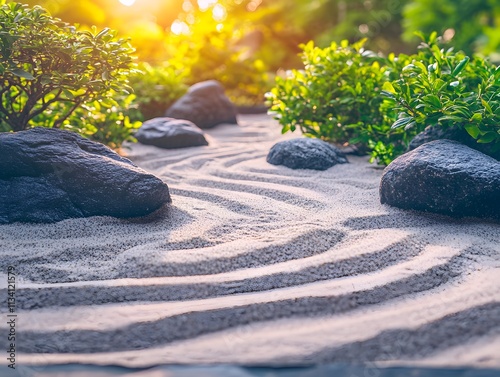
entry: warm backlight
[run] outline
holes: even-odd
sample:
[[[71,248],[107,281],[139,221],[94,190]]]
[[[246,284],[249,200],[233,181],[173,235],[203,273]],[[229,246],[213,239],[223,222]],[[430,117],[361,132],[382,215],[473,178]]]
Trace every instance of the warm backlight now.
[[[120,2],[121,3],[126,6],[132,6],[135,2],[137,0],[119,0]]]

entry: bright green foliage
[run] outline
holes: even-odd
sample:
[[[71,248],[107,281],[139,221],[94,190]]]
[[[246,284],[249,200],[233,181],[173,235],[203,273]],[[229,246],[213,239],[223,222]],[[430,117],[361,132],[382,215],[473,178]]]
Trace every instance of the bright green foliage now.
[[[373,160],[385,165],[404,152],[413,137],[430,125],[439,125],[443,127],[462,127],[480,143],[494,143],[493,150],[500,149],[500,69],[479,57],[470,58],[463,53],[439,47],[440,38],[434,32],[429,38],[419,35],[424,40],[417,55],[398,55],[390,54],[388,58],[381,58],[362,48],[363,41],[350,46],[344,41],[339,47],[334,43],[329,48],[319,49],[310,43],[304,47],[303,59],[305,70],[291,71],[286,78],[277,78],[276,85],[268,95],[272,105],[271,111],[283,126],[282,132],[293,131],[298,127],[307,136],[320,138],[340,144],[352,143],[369,148]]]
[[[74,27],[52,17],[43,9],[39,7],[32,8],[16,3],[8,3],[0,7],[0,102],[1,128],[17,131],[36,126],[42,126],[58,128],[70,128],[70,121],[77,110],[90,103],[97,103],[107,108],[120,106],[114,98],[119,97],[128,90],[127,77],[133,65],[130,54],[134,51],[125,39],[117,39],[114,32],[108,29],[87,31],[79,31]],[[83,134],[93,134],[92,130],[98,130],[100,124],[93,124],[90,120],[78,128]]]
[[[272,103],[271,111],[283,126],[282,132],[293,131],[298,127],[307,136],[320,138],[340,144],[355,143],[377,149],[381,155],[391,155],[400,151],[397,145],[383,149],[380,143],[388,145],[387,134],[390,129],[391,119],[381,111],[382,96],[380,94],[384,83],[388,81],[390,72],[384,64],[385,60],[372,52],[363,49],[364,40],[351,45],[346,40],[339,45],[332,43],[330,47],[323,49],[317,47],[311,42],[304,46],[302,57],[305,69],[291,71],[286,78],[277,78],[275,88],[266,96]]]
[[[85,103],[74,112],[67,124],[64,128],[88,136],[92,139],[107,145],[113,148],[118,149],[124,141],[136,141],[132,135],[134,130],[139,128],[142,124],[140,121],[132,121],[134,106],[132,104],[135,99],[135,94],[123,95],[115,94],[115,103],[110,106],[105,102],[97,100]]]
[[[500,149],[500,69],[478,57],[471,59],[463,53],[459,52],[455,53],[452,49],[445,50],[439,47],[436,33],[433,33],[429,39],[421,45],[420,52],[412,57],[400,57],[408,63],[402,70],[400,78],[385,87],[384,93],[387,97],[387,106],[393,108],[398,113],[397,120],[392,127],[414,133],[423,130],[426,126],[437,124],[443,127],[449,127],[456,126],[465,128],[479,143],[496,143]]]
[[[147,63],[141,63],[138,68],[142,72],[137,72],[130,76],[130,83],[136,96],[136,102],[139,114],[131,115],[131,117],[142,121],[163,115],[166,109],[176,100],[186,93],[187,89],[185,82],[185,70],[175,67],[170,64],[164,64],[160,66],[152,66]]]

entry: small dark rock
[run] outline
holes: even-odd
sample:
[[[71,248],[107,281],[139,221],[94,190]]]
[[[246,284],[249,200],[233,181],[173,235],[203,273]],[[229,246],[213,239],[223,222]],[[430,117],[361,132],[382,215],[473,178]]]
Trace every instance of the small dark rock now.
[[[437,140],[423,145],[397,158],[385,169],[381,180],[380,191],[380,199],[382,204],[388,204],[400,208],[426,211],[458,217],[470,216],[486,218],[500,219],[500,163],[494,159],[484,154],[455,141],[445,140]]]
[[[35,128],[26,131],[0,134],[0,223],[25,222],[38,222],[51,223],[70,218],[103,215],[126,218],[146,215],[155,211],[170,201],[168,186],[158,178],[137,167],[129,160],[120,156],[104,145],[91,141],[71,132],[45,128]]]
[[[344,154],[336,147],[326,142],[319,139],[305,138],[300,138],[279,142],[272,147],[267,157],[267,162],[274,165],[283,165],[292,169],[302,169],[325,170],[339,163],[348,163],[347,159]]]
[[[445,139],[457,141],[469,147],[477,150],[498,160],[500,160],[500,150],[493,150],[493,144],[478,143],[465,129],[457,127],[445,128],[435,125],[426,127],[426,129],[415,137],[409,144],[408,151],[412,150],[423,144],[436,140],[441,140]]]
[[[220,83],[214,80],[209,80],[192,85],[186,94],[178,100],[166,111],[165,116],[178,119],[184,119],[194,122],[199,128],[206,129],[211,128],[219,124],[226,123],[237,124],[236,113],[236,108],[225,95],[224,89]]]
[[[135,135],[136,139],[141,143],[147,145],[153,145],[162,148],[170,149],[197,146],[206,146],[208,143],[205,138],[203,131],[190,121],[163,117],[149,120],[143,123]]]

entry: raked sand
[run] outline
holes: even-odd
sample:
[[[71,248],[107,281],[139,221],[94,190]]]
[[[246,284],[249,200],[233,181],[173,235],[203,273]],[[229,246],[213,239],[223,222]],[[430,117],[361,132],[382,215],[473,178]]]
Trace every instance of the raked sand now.
[[[379,203],[378,187],[382,170],[368,163],[366,157],[349,157],[350,164],[338,165],[326,171],[295,170],[269,165],[265,156],[275,142],[300,135],[281,135],[279,125],[267,116],[240,116],[240,126],[222,125],[207,132],[210,146],[175,150],[135,145],[126,153],[136,164],[162,178],[170,186],[173,204],[153,218],[128,221],[104,217],[68,220],[49,225],[17,224],[0,226],[1,313],[5,318],[6,266],[17,268],[17,362],[22,365],[68,363],[114,364],[138,368],[159,364],[228,363],[271,365],[334,363],[375,363],[379,365],[406,365],[500,367],[500,224],[473,219],[460,220],[386,207]],[[1,334],[5,334],[7,321],[0,321]]]

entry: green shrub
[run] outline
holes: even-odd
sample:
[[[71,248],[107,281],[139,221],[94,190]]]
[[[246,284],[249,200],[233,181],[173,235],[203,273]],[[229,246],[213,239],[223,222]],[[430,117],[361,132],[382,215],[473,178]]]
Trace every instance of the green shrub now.
[[[130,84],[133,89],[136,96],[136,102],[139,114],[130,114],[133,119],[144,121],[155,117],[162,116],[167,108],[176,100],[186,93],[187,89],[185,82],[185,71],[170,64],[166,64],[159,66],[152,66],[147,63],[141,63],[138,68],[142,72],[137,72],[130,76]]]
[[[390,78],[391,72],[386,64],[386,60],[369,51],[363,49],[364,39],[350,46],[346,40],[339,45],[332,43],[330,47],[323,49],[314,46],[312,41],[303,47],[302,59],[305,69],[289,71],[287,78],[277,77],[275,86],[267,96],[271,103],[271,111],[283,126],[282,132],[294,131],[298,126],[306,136],[319,138],[339,144],[355,143],[364,148],[368,147],[378,151],[378,157],[400,153],[402,146],[397,143],[397,139],[391,140],[387,138],[392,122],[391,113],[380,110],[384,98],[380,94],[383,86]],[[381,145],[386,145],[385,150]]]
[[[392,126],[393,129],[402,129],[413,134],[422,130],[429,125],[438,125],[444,127],[456,127],[465,128],[470,135],[476,139],[478,143],[495,143],[494,148],[500,148],[500,69],[479,57],[470,58],[461,52],[455,52],[451,49],[446,50],[438,46],[437,34],[433,33],[427,41],[422,43],[418,54],[410,57],[404,55],[404,60],[408,63],[403,67],[399,79],[385,85],[383,94],[387,97],[386,106],[394,109],[397,113],[397,119]],[[424,36],[420,35],[424,41]]]
[[[45,10],[37,6],[32,8],[16,3],[9,3],[0,6],[0,99],[1,129],[17,131],[36,126],[60,128],[73,128],[70,124],[78,110],[92,103],[97,103],[108,108],[120,106],[114,98],[128,91],[127,77],[133,66],[131,55],[133,49],[125,39],[117,39],[114,32],[108,29],[87,31],[79,31],[74,27],[50,16]],[[95,134],[100,124],[93,124],[89,121],[76,127],[83,134]]]
[[[120,148],[124,141],[137,141],[133,136],[134,130],[138,129],[142,124],[140,121],[131,121],[132,116],[129,114],[135,110],[132,104],[135,99],[135,94],[125,95],[120,95],[116,94],[114,105],[106,102],[95,100],[84,104],[76,110],[64,128],[81,134],[116,149]]]
[[[480,143],[493,143],[492,151],[500,150],[500,69],[479,57],[470,58],[463,53],[439,47],[440,38],[434,32],[428,39],[420,34],[423,42],[417,55],[391,54],[385,59],[362,49],[364,40],[350,46],[344,41],[339,47],[334,43],[328,48],[322,49],[315,47],[312,42],[303,47],[304,70],[291,71],[286,78],[277,78],[276,85],[267,96],[272,105],[271,111],[283,126],[282,132],[294,131],[298,126],[306,136],[319,138],[339,144],[354,143],[369,150],[373,161],[386,165],[405,151],[411,139],[430,125],[463,128]]]

